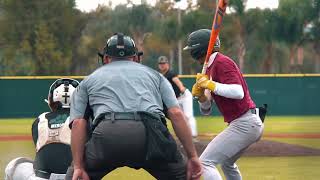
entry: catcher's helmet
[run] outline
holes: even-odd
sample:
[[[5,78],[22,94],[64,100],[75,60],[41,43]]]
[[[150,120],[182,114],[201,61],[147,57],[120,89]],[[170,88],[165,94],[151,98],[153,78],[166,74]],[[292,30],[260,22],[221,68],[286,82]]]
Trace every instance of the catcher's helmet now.
[[[66,78],[61,78],[63,79],[58,79],[50,86],[48,95],[49,105],[50,107],[50,103],[54,102],[58,102],[60,103],[62,108],[70,108],[70,99],[74,91],[79,84],[78,80]]]
[[[207,29],[200,29],[191,33],[188,37],[187,42],[187,46],[183,49],[186,50],[190,50],[190,53],[193,59],[197,60],[206,55],[206,54],[208,47],[209,39],[210,41],[211,30]],[[217,51],[220,49],[220,41],[218,36],[214,45],[214,50]]]
[[[104,49],[104,53],[106,56],[115,57],[121,57],[119,58],[134,56],[138,54],[137,49],[135,44],[132,38],[128,36],[126,36],[122,33],[117,33],[108,39],[106,45]]]

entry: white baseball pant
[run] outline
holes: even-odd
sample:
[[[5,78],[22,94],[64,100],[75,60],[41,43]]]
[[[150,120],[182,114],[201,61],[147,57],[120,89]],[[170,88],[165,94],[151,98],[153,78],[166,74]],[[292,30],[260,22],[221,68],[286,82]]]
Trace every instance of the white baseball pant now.
[[[193,108],[193,97],[191,93],[188,89],[186,89],[183,95],[181,95],[178,99],[179,104],[184,113],[185,116],[187,120],[187,122],[191,130],[192,136],[195,137],[198,135],[196,121],[194,117]]]
[[[259,140],[261,137],[264,127],[262,122],[257,114],[252,114],[250,110],[245,114],[231,122],[227,128],[216,136],[208,145],[200,157],[201,162],[204,168],[204,172],[203,174],[204,180],[223,180],[216,166],[220,164],[226,178],[226,180],[242,180],[241,174],[238,167],[235,163],[240,157],[244,150],[248,148],[252,144]]]

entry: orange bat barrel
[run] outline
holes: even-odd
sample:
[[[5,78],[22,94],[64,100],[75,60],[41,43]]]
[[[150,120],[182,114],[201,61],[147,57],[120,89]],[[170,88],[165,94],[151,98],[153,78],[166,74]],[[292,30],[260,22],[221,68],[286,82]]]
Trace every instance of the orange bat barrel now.
[[[222,20],[226,10],[227,4],[227,0],[219,0],[218,5],[216,9],[215,16],[214,16],[210,38],[207,51],[205,60],[203,66],[202,70],[202,74],[205,74],[208,65],[208,61],[214,47],[214,45],[220,31],[220,28],[222,24]]]

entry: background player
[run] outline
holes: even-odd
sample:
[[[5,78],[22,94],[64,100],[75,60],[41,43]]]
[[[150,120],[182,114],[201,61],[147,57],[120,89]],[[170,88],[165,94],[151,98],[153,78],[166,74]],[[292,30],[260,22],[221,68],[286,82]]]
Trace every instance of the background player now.
[[[166,77],[171,84],[175,93],[176,97],[178,100],[179,104],[183,111],[185,115],[188,122],[187,122],[191,130],[194,141],[197,141],[196,137],[198,136],[196,121],[194,117],[193,110],[193,100],[191,92],[186,88],[180,80],[177,74],[170,69],[170,67],[168,59],[166,56],[160,56],[158,59],[158,67],[161,73],[162,74]]]

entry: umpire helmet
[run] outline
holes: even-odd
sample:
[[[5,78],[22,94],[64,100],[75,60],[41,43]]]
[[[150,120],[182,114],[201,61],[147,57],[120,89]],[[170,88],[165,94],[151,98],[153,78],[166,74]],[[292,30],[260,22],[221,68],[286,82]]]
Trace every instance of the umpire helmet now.
[[[77,80],[73,79],[65,78],[61,78],[63,79],[58,79],[50,86],[48,96],[48,102],[50,109],[52,103],[58,102],[62,108],[70,108],[70,99],[77,86],[79,85],[79,82]]]
[[[200,29],[191,33],[188,37],[187,42],[187,46],[182,50],[190,50],[190,53],[193,59],[197,60],[206,55],[211,34],[211,30],[207,29]],[[217,38],[214,45],[214,51],[218,51],[220,48],[220,40],[218,36]]]
[[[137,55],[137,49],[135,44],[132,38],[128,36],[126,36],[122,33],[115,33],[113,36],[108,39],[106,45],[104,49],[104,53],[106,56],[115,57],[119,57],[121,58],[133,56]]]

